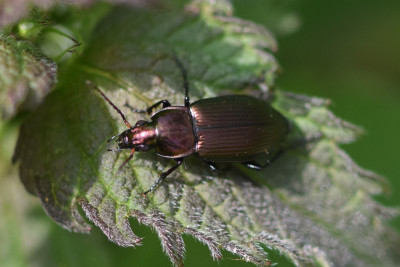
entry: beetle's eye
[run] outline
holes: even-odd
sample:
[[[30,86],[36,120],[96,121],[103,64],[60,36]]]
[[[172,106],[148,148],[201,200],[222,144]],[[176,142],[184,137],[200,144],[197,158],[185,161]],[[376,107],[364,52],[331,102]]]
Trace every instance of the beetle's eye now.
[[[143,125],[147,122],[143,120],[140,120],[136,122],[135,127],[138,126],[139,126]]]
[[[129,141],[127,136],[125,137],[124,138],[124,142],[127,143],[129,142],[127,141]]]

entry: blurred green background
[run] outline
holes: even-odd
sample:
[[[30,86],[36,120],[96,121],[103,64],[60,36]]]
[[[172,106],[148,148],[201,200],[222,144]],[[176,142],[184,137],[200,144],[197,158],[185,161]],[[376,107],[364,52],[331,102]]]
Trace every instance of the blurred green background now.
[[[392,194],[387,197],[376,197],[379,201],[392,206],[400,204],[400,170],[398,162],[400,158],[400,16],[400,1],[390,0],[383,2],[369,0],[337,1],[290,1],[234,0],[235,14],[240,17],[257,22],[270,28],[277,38],[280,47],[277,56],[283,71],[277,81],[278,88],[289,91],[332,99],[331,109],[342,118],[363,127],[366,133],[357,142],[343,147],[360,166],[374,171],[388,178]],[[17,176],[16,169],[10,163],[18,122],[0,126],[0,261],[3,266],[171,266],[168,258],[161,251],[161,246],[156,235],[147,228],[132,221],[135,233],[143,238],[144,246],[135,249],[129,248],[120,248],[109,242],[95,227],[91,235],[72,234],[58,226],[46,216],[37,199],[27,194]],[[207,248],[190,238],[184,238],[187,246],[186,266],[254,266],[237,260],[225,260],[219,263],[213,263]],[[282,257],[274,256],[281,266],[291,266]],[[400,230],[400,222],[398,218],[393,224]],[[225,253],[225,258],[231,258],[230,254]]]

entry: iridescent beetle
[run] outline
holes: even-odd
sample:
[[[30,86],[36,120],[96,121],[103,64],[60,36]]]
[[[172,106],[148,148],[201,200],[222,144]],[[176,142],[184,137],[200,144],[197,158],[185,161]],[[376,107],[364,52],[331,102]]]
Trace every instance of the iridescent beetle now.
[[[125,116],[100,89],[96,88],[107,102],[119,113],[128,129],[112,138],[108,141],[115,139],[118,143],[118,151],[124,149],[131,149],[130,155],[120,167],[120,170],[133,156],[135,151],[148,151],[154,149],[158,156],[174,159],[176,164],[161,174],[154,184],[146,191],[144,195],[154,190],[158,184],[182,164],[185,157],[196,154],[202,158],[215,170],[215,162],[240,162],[250,168],[259,170],[268,165],[281,149],[281,144],[288,131],[288,122],[282,115],[265,102],[250,96],[242,95],[229,95],[203,99],[190,103],[188,92],[189,92],[186,72],[181,62],[175,56],[174,59],[183,75],[184,106],[172,106],[168,100],[160,100],[145,110],[141,110],[130,107],[133,112],[151,114],[151,121],[140,120],[133,126],[126,120]],[[255,161],[262,159],[267,161],[263,167]],[[162,109],[152,114],[152,111],[162,104]]]

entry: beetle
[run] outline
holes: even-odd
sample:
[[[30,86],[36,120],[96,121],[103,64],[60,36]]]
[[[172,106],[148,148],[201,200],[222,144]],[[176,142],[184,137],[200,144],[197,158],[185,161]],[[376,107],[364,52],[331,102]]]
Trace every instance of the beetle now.
[[[239,162],[250,168],[259,170],[269,165],[281,150],[281,145],[289,129],[286,118],[264,101],[247,95],[231,95],[202,99],[191,103],[189,97],[189,89],[186,71],[182,64],[175,56],[173,58],[182,73],[184,94],[184,106],[172,106],[168,100],[161,100],[152,105],[145,110],[136,109],[126,104],[133,112],[151,114],[151,121],[139,120],[133,127],[127,120],[121,111],[99,88],[95,87],[106,101],[118,112],[128,129],[108,140],[109,142],[115,138],[118,143],[118,149],[109,149],[109,151],[119,151],[125,149],[130,149],[130,155],[119,168],[119,171],[133,156],[135,151],[148,151],[154,149],[157,155],[166,158],[174,159],[176,164],[161,174],[156,181],[143,195],[153,191],[160,183],[164,179],[182,164],[185,157],[196,154],[206,161],[214,171],[216,162]],[[261,159],[266,160],[266,165],[261,165],[255,161]],[[162,109],[154,113],[151,112],[162,104]]]

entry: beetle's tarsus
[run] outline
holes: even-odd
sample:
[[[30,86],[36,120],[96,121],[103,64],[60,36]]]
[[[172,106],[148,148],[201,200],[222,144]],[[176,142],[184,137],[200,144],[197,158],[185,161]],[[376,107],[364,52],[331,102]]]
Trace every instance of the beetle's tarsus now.
[[[114,149],[107,149],[108,152],[118,152],[123,150],[119,148],[118,148]]]
[[[260,165],[260,164],[254,161],[245,162],[242,164],[249,168],[256,170],[261,170],[271,165],[271,161],[269,159],[264,165]]]
[[[145,112],[150,115],[151,114],[152,114],[153,109],[157,108],[160,104],[162,104],[162,108],[170,107],[171,105],[169,101],[164,99],[162,100],[161,100],[157,102],[151,106],[147,108]]]
[[[146,110],[139,109],[135,108],[128,103],[128,101],[126,101],[124,105],[126,107],[130,109],[132,111],[130,112],[145,114],[143,113],[147,113]]]
[[[213,172],[214,172],[218,169],[215,163],[210,161],[205,161],[209,166],[210,170]]]
[[[160,176],[154,184],[146,191],[142,193],[142,194],[146,196],[149,192],[153,191],[161,182],[163,180],[169,175],[177,168],[183,163],[183,158],[178,158],[180,159],[176,159],[177,164],[172,167],[166,171],[161,173]]]

